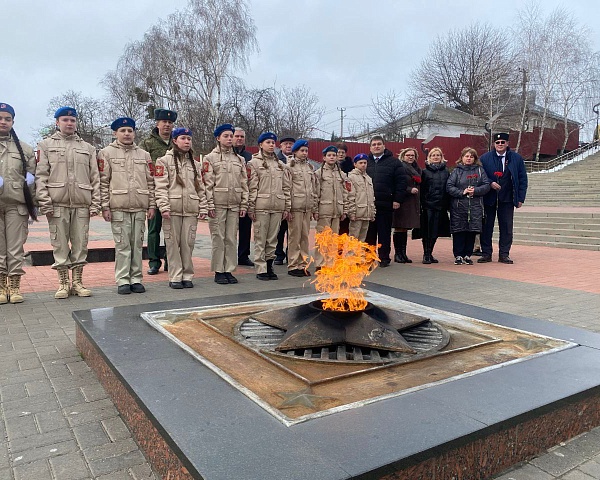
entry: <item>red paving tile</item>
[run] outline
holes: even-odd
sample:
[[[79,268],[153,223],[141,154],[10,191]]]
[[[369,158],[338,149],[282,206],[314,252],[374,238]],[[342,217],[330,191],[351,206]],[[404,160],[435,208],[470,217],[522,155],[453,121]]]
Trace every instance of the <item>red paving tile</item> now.
[[[405,269],[407,274],[411,268],[423,268],[530,283],[600,294],[600,252],[546,247],[514,245],[510,253],[516,264],[510,265],[501,264],[496,261],[490,263],[458,266],[453,264],[452,245],[450,239],[440,239],[436,245],[434,254],[441,262],[436,265],[421,265],[422,251],[420,241],[409,241],[408,252],[414,263],[409,265],[395,265],[391,268]],[[48,266],[33,267],[25,266],[26,275],[22,278],[22,288],[24,292],[37,292],[56,289],[57,278],[56,273]],[[84,273],[84,281],[87,286],[114,286],[114,262],[87,264]],[[113,247],[109,226],[100,219],[92,219],[90,234],[90,248]],[[32,226],[25,250],[51,249],[48,239],[46,223],[41,222]],[[212,277],[209,258],[194,258],[195,276],[199,278]],[[154,276],[144,275],[144,282],[150,283],[168,282],[168,275],[161,270],[161,274]],[[209,236],[208,223],[199,221],[198,236]],[[236,270],[236,275],[244,275],[254,274],[254,269],[243,267]],[[310,239],[311,251],[314,246],[314,230],[312,230]],[[144,262],[144,271],[148,263]],[[591,208],[586,210],[600,210]]]

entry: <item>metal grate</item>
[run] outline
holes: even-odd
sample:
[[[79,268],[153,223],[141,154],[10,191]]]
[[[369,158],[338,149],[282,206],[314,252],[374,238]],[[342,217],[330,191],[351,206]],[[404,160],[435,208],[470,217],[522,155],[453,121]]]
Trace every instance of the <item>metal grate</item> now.
[[[275,348],[284,337],[285,331],[262,323],[251,318],[241,323],[238,330],[245,342],[255,348],[263,349],[273,353],[306,360],[352,362],[387,363],[409,358],[411,354],[382,350],[369,349],[350,345],[335,345],[320,348],[291,350],[284,352],[275,352]],[[400,332],[404,339],[419,353],[437,349],[443,342],[444,338],[441,328],[430,321]]]

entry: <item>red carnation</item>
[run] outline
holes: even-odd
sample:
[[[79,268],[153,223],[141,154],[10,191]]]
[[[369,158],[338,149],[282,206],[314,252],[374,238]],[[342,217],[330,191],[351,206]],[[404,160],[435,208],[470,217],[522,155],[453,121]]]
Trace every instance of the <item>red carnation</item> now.
[[[494,171],[494,175],[498,178],[501,178],[503,176],[503,172],[499,171],[495,172]]]
[[[421,182],[421,177],[417,175],[413,176],[412,177],[413,181],[418,184],[422,183]]]

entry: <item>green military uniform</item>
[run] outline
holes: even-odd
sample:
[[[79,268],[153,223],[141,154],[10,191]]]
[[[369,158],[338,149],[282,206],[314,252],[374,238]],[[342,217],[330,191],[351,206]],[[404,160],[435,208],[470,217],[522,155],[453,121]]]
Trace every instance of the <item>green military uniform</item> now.
[[[148,220],[147,248],[149,261],[149,267],[160,269],[161,264],[160,249],[160,234],[162,227],[162,216],[157,214],[153,218]],[[158,134],[158,128],[154,128],[149,137],[140,142],[139,147],[145,150],[149,153],[154,166],[158,158],[165,156],[167,151],[172,148],[172,144],[171,139],[167,142]],[[165,254],[165,266],[167,266],[167,259]]]

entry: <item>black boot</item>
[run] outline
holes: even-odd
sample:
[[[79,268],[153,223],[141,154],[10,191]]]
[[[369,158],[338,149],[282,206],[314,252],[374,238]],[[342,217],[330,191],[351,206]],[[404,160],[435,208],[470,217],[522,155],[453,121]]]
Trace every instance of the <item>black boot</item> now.
[[[401,232],[399,233],[400,237],[400,240],[401,254],[403,258],[404,262],[400,262],[403,263],[412,263],[412,260],[408,258],[406,254],[407,242],[407,232]]]
[[[401,240],[400,238],[401,232],[394,232],[393,237],[393,241],[395,253],[394,258],[394,262],[399,263],[405,263],[404,259],[401,253]]]
[[[267,274],[269,278],[269,280],[277,280],[278,278],[273,269],[273,265],[274,261],[272,258],[272,260],[268,260],[266,261],[267,265]]]
[[[437,239],[435,238],[433,238],[429,240],[429,254],[431,262],[432,263],[439,263],[439,262],[433,255],[433,250]]]
[[[423,253],[424,251],[422,263],[425,264],[431,264],[429,245],[428,239],[424,238],[422,239],[423,251]]]

